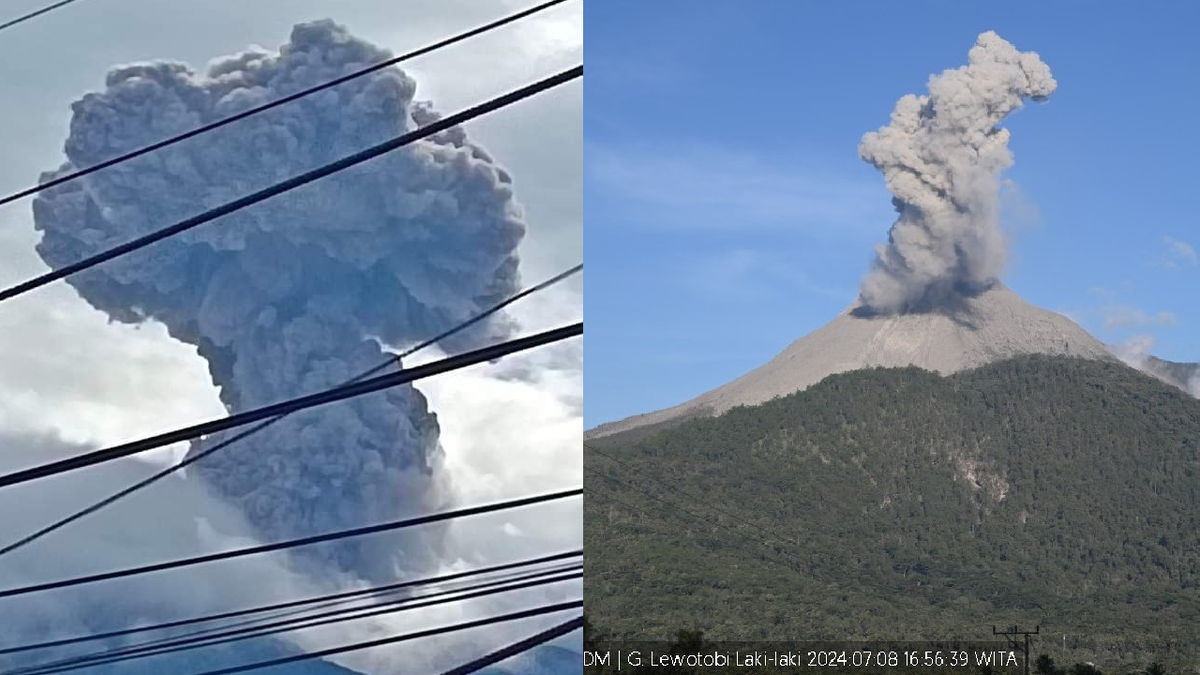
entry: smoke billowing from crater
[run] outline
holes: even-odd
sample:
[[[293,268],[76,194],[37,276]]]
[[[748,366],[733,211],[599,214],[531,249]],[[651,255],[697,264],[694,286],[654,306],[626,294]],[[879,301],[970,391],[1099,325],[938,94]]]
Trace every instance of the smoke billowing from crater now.
[[[175,338],[197,346],[228,409],[245,410],[336,385],[385,360],[379,342],[400,347],[431,336],[519,290],[517,247],[526,229],[507,174],[460,129],[453,129],[69,278],[83,298],[118,322],[162,321]],[[428,103],[416,101],[414,80],[393,67],[42,193],[34,203],[35,227],[45,233],[37,251],[52,268],[72,262],[415,128],[438,116]],[[419,390],[403,387],[300,413],[207,459],[190,469],[242,510],[264,540],[274,540],[366,524],[447,506],[437,421]],[[75,170],[391,57],[327,20],[295,26],[289,43],[273,54],[257,48],[212,62],[204,75],[180,63],[157,62],[114,67],[103,90],[76,101],[65,151],[69,161],[47,178]],[[402,542],[387,538],[323,548],[323,562],[374,577],[364,561],[380,560],[385,576],[393,565],[419,570],[438,557],[439,531],[426,528]],[[451,351],[512,334],[511,321],[500,316],[454,338]],[[194,443],[192,453],[224,440],[219,434]]]
[[[906,95],[898,101],[888,126],[864,135],[858,154],[882,172],[899,216],[890,231],[888,244],[879,246],[874,264],[861,284],[861,303],[873,313],[925,311],[954,303],[956,296],[976,294],[995,283],[1006,261],[1006,247],[998,216],[999,175],[1013,163],[1007,146],[1009,132],[996,126],[1027,99],[1040,100],[1054,92],[1057,85],[1047,65],[1033,52],[1021,52],[992,31],[981,34],[968,54],[968,65],[929,77],[929,95]]]

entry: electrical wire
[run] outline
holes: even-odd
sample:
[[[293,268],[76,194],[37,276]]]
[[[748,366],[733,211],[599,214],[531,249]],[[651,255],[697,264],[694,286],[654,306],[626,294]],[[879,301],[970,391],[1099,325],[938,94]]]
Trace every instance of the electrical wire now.
[[[582,549],[564,552],[487,567],[396,583],[365,589],[361,589],[272,604],[144,626],[139,626],[106,632],[70,637],[0,649],[1,655],[60,647],[147,632],[154,632],[241,617],[293,609],[297,607],[329,605],[335,602],[358,599],[380,593],[387,593],[457,581],[477,576],[508,572],[526,567],[556,562],[581,556]]]
[[[456,35],[323,83],[229,116],[186,132],[39,184],[4,197],[0,199],[1,206],[48,189],[147,154],[310,95],[460,42],[548,9],[568,0],[551,0]],[[1,30],[76,0],[64,0],[58,3],[0,26]]]
[[[0,291],[0,303],[108,261],[128,254],[162,240],[190,230],[203,224],[400,148],[483,115],[510,105],[583,76],[583,66],[579,65],[476,106],[433,122],[418,129],[255,192],[125,243]]]
[[[261,628],[268,623],[281,619],[296,617],[296,621],[313,618],[312,612],[341,604],[360,602],[374,597],[382,598],[398,594],[400,591],[384,591],[365,598],[357,598],[320,603],[310,607],[247,620],[148,641],[142,644],[146,646],[160,646],[178,639],[205,636],[210,636],[214,633],[235,628],[246,630],[253,630]],[[439,597],[494,587],[510,583],[515,583],[531,579],[539,579],[568,572],[581,571],[583,567],[582,562],[569,565],[562,565],[535,572],[519,574],[510,573],[499,578],[473,584],[459,585],[419,596],[406,596],[405,600],[392,601],[400,603]],[[342,613],[382,606],[381,602],[373,605],[366,605],[338,610]]]
[[[47,675],[90,667],[226,644],[288,632],[364,619],[520,590],[582,578],[582,570],[571,573],[499,585],[454,595],[450,592],[384,602],[365,608],[343,609],[307,617],[278,621],[247,629],[235,629],[208,635],[175,640],[153,645],[136,645],[8,672],[2,675]]]
[[[582,495],[582,488],[571,489],[431,514],[369,526],[210,554],[56,581],[0,590],[0,598],[4,598],[61,588],[173,569],[327,542],[347,538],[398,530],[422,525],[549,502]]]
[[[578,336],[583,333],[583,323],[579,323],[512,340],[397,372],[380,376],[218,419],[167,432],[150,437],[17,471],[0,476],[0,488],[27,482],[87,467],[169,445],[329,403],[397,386],[435,375],[494,360],[500,357]]]
[[[252,670],[319,658],[401,642],[450,633],[473,628],[509,622],[583,607],[583,600],[567,601],[484,619],[373,640],[355,643],[308,653],[193,674],[191,675],[231,675]],[[545,639],[551,639],[565,633],[558,633]],[[454,671],[450,671],[450,675],[462,675]],[[582,626],[582,616],[576,620]],[[560,627],[544,632],[548,634]],[[478,669],[462,671],[468,673]],[[573,621],[561,626],[575,623]]]
[[[159,471],[140,481],[120,490],[105,498],[70,514],[0,549],[0,556],[4,556],[37,540],[75,521],[79,520],[184,468],[247,437],[251,436],[286,418],[290,414],[284,414],[267,420],[199,452],[188,455],[178,462]],[[402,359],[453,335],[481,321],[523,298],[552,286],[583,270],[581,263],[544,281],[525,289],[450,329],[392,356],[379,365],[343,383],[345,385],[352,384],[394,365],[402,367]]]
[[[497,99],[454,116],[446,118],[389,142],[295,178],[213,210],[184,222],[105,252],[1,292],[0,301],[6,300],[77,272],[131,252],[178,233],[312,181],[438,132],[477,116],[524,98],[582,75],[582,66],[512,93],[510,101],[497,105]],[[553,0],[440,42],[298,93],[266,104],[180,135],[52,180],[25,191],[0,199],[0,204],[5,204],[66,182],[148,153],[297,99],[448,45],[503,25],[561,3],[566,0]],[[218,554],[125,570],[30,587],[0,591],[0,598],[43,590],[144,573],[244,555],[248,555],[287,548],[421,524],[494,510],[501,505],[491,505],[442,514],[436,514],[393,523],[352,530]],[[506,622],[582,606],[581,600],[569,603],[562,603],[486,619],[412,633],[370,642],[348,645],[319,652],[213,671],[200,675],[221,675],[283,664],[396,642],[415,639],[502,622]],[[310,623],[293,628],[284,628],[293,630],[331,623],[330,618],[337,617],[341,620],[352,620],[380,614],[379,607],[404,603],[403,609],[410,609],[513,590],[580,577],[581,574],[534,580],[530,577],[543,577],[547,572],[525,575],[526,583],[503,585],[507,581],[494,581],[479,585],[494,587],[489,589],[463,593],[473,589],[455,589],[422,596],[395,601],[371,608],[374,612],[347,617],[341,617],[347,610],[306,617]],[[582,616],[556,627],[452,670],[444,675],[464,675],[554,638],[582,627]],[[96,507],[87,509],[72,517],[0,551],[0,554],[8,552],[111,502],[106,500]],[[192,645],[187,648],[227,642],[232,640],[211,641],[217,638],[228,637],[243,639],[271,634],[271,631],[250,634],[241,631],[209,635],[204,638],[205,644]],[[0,31],[65,5],[70,4],[76,0],[63,0],[50,6],[0,25]],[[504,508],[535,503],[549,499],[581,494],[581,490],[510,501]],[[402,355],[398,355],[384,364],[354,379],[349,383],[354,383],[371,374],[389,366],[420,348],[419,346]],[[23,478],[17,474],[0,478],[0,487],[35,479],[28,475]],[[156,645],[155,651],[145,656],[178,651],[167,647],[180,647],[179,641]],[[289,410],[262,425],[225,443],[222,447],[233,441],[255,432],[293,412]],[[451,331],[456,332],[494,312],[524,294],[520,294],[507,302]],[[291,621],[255,626],[257,631],[291,625]],[[110,659],[101,661],[90,661],[77,667],[111,662],[125,659]],[[71,470],[96,463],[89,462],[69,468],[58,467],[62,470]],[[75,668],[63,668],[54,670],[36,672],[58,672]],[[443,335],[429,341],[425,346],[447,336]],[[455,593],[461,594],[450,598],[438,597]],[[577,334],[582,334],[582,324],[577,324],[579,330]],[[214,431],[201,431],[200,434],[215,433]],[[0,653],[25,650],[2,650]],[[384,150],[380,148],[388,145],[393,146]],[[149,483],[141,483],[137,489]],[[122,492],[121,497],[130,492]],[[313,622],[323,618],[327,620]]]
[[[568,634],[582,628],[584,624],[584,617],[581,615],[575,618],[525,639],[509,645],[447,671],[440,675],[469,675],[481,669],[517,655],[551,640]]]
[[[52,4],[0,24],[0,31],[2,31],[28,21],[64,6],[71,4],[78,0],[61,0]]]

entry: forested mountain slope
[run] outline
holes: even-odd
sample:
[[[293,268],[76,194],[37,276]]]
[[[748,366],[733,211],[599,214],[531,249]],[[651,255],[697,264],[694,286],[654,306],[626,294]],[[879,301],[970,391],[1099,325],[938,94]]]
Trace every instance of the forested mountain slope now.
[[[984,638],[993,624],[1039,624],[1057,640],[1066,633],[1071,659],[1118,662],[1150,654],[1195,660],[1200,623],[1200,401],[1117,362],[1028,355],[945,376],[914,368],[861,370],[833,376],[802,392],[714,417],[699,417],[651,434],[620,434],[588,441],[585,462],[588,617],[593,627],[615,636],[671,637],[680,628],[700,627],[708,638]]]

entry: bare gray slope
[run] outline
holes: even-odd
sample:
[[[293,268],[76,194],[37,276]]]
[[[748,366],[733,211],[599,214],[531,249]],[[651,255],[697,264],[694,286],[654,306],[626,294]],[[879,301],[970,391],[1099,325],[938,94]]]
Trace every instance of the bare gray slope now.
[[[946,374],[1021,354],[1069,355],[1100,360],[1115,359],[1106,347],[1069,318],[1028,304],[1009,288],[999,285],[965,302],[955,313],[912,313],[884,316],[863,316],[857,302],[829,323],[795,342],[766,364],[729,383],[678,406],[598,426],[585,434],[590,439],[687,416],[718,414],[738,405],[754,405],[801,390],[835,373],[874,367],[902,367],[911,365]]]

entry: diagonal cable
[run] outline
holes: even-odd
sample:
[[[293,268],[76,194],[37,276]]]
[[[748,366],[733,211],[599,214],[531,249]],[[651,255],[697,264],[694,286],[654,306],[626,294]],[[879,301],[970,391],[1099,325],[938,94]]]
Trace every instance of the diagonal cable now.
[[[48,189],[195,137],[207,132],[364,76],[471,38],[540,12],[562,3],[567,0],[551,0],[507,16],[489,23],[340,77],[229,116],[183,133],[58,177],[1,198],[1,206]],[[76,0],[64,0],[55,5],[14,20],[0,26],[1,30]]]
[[[507,572],[526,567],[556,562],[582,556],[582,549],[569,551],[482,568],[446,574],[433,577],[406,581],[381,586],[277,603],[250,608],[150,625],[59,639],[0,649],[0,655],[66,646],[147,632],[158,631],[289,609],[333,601],[353,600],[383,592],[395,592],[460,580],[476,576]]]
[[[0,303],[116,258],[123,256],[162,240],[185,232],[208,222],[380,156],[483,115],[508,106],[583,76],[583,66],[580,65],[436,121],[418,129],[255,192],[84,259],[50,271],[34,278],[0,291]]]
[[[297,621],[314,618],[311,613],[329,608],[376,598],[380,599],[395,595],[400,592],[392,590],[375,593],[365,597],[338,600],[316,604],[311,607],[283,612],[270,616],[260,617],[147,641],[143,645],[158,647],[176,640],[205,636],[212,637],[213,634],[235,628],[248,631],[261,628],[266,624],[282,619]],[[459,585],[416,596],[407,596],[402,600],[390,601],[399,604],[479,590],[532,579],[540,579],[558,574],[581,571],[584,565],[580,562],[568,565],[561,565],[530,573],[505,575],[499,578],[473,584]],[[338,613],[346,613],[383,606],[383,602],[372,605],[365,605],[340,609]]]
[[[373,378],[198,424],[112,447],[91,452],[0,476],[0,488],[31,481],[99,464],[176,443],[250,424],[266,419],[378,391],[469,366],[494,360],[500,357],[582,335],[583,323],[577,323],[522,338],[511,340],[398,372]]]
[[[28,21],[62,7],[71,4],[78,0],[60,0],[52,4],[33,11],[0,24],[0,31],[2,31]]]
[[[489,666],[522,653],[556,638],[566,635],[583,627],[583,615],[575,618],[534,635],[530,637],[504,647],[445,672],[440,675],[468,675]]]
[[[480,627],[519,620],[583,607],[582,599],[568,602],[558,603],[498,616],[374,640],[355,643],[297,655],[193,674],[191,675],[226,675],[340,654],[355,651]],[[582,625],[582,617],[576,620]]]
[[[55,589],[191,566],[217,561],[254,555],[343,539],[409,528],[432,523],[544,503],[582,495],[582,488],[570,489],[477,506],[452,510],[369,526],[215,553],[55,581],[0,590],[0,598],[4,598]]]
[[[298,630],[370,618],[530,588],[582,578],[582,571],[570,573],[488,587],[454,595],[450,592],[384,602],[368,607],[337,610],[308,617],[278,621],[246,629],[228,630],[209,635],[177,639],[155,645],[136,645],[12,671],[2,675],[47,675],[90,667],[226,644]]]
[[[275,424],[289,415],[285,414],[271,418],[199,452],[188,455],[178,462],[159,471],[138,482],[120,490],[105,498],[60,519],[0,549],[0,556],[6,555],[74,522],[100,510],[188,466],[245,438],[253,435]],[[392,356],[379,365],[343,383],[348,385],[360,381],[393,365],[401,366],[404,358],[455,334],[487,318],[523,298],[552,286],[583,270],[583,264],[579,264],[544,281],[525,289],[446,331]]]

